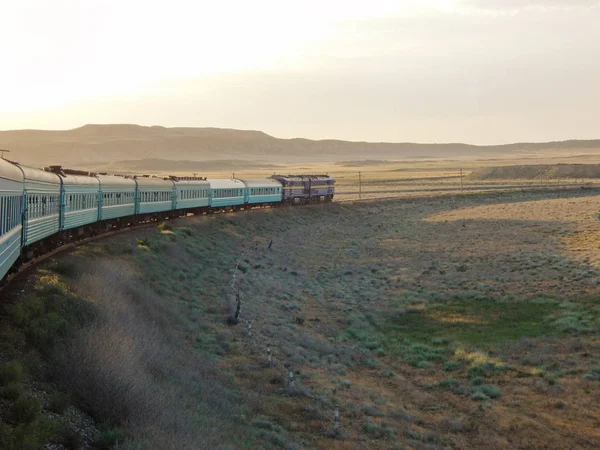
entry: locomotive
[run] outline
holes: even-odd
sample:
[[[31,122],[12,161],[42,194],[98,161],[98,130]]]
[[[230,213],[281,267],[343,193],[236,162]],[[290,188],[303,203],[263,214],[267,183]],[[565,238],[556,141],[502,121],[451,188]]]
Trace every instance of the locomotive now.
[[[78,238],[95,235],[141,223],[162,220],[194,214],[200,214],[284,205],[300,205],[333,201],[335,179],[327,175],[274,175],[266,179],[209,179],[201,177],[181,177],[131,176],[100,174],[64,169],[57,165],[38,170],[0,157],[0,281],[21,263]]]

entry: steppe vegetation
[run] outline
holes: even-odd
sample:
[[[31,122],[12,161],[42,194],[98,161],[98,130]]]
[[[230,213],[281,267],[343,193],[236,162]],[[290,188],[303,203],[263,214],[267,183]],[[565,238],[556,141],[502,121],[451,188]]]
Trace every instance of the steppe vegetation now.
[[[471,195],[263,210],[189,218],[109,238],[53,260],[10,289],[2,315],[1,421],[0,438],[26,449],[25,435],[74,449],[80,444],[102,448],[221,448],[420,449],[597,448],[600,444],[600,232],[598,192],[589,188],[567,191]],[[241,322],[232,327],[227,321],[235,309],[236,291],[241,295]],[[334,429],[335,405],[340,405],[340,428]],[[295,376],[296,389],[289,389],[289,369]],[[81,427],[90,414],[97,426]]]

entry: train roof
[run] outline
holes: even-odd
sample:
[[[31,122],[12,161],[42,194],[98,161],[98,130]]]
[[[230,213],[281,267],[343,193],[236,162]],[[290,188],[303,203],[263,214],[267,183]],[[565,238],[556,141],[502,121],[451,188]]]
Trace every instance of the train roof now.
[[[210,187],[212,189],[228,189],[245,188],[244,184],[241,180],[237,179],[209,179]]]
[[[274,179],[241,179],[241,180],[246,186],[250,188],[259,187],[281,187],[281,183],[278,181]]]
[[[210,184],[208,180],[204,178],[192,178],[194,177],[185,178],[171,177],[176,187],[190,187],[194,186],[209,187]]]
[[[169,187],[173,187],[174,183],[171,179],[167,179],[155,177],[133,177],[139,186],[154,186]]]
[[[313,180],[334,180],[334,178],[326,174],[305,174],[301,175],[273,175],[269,178],[278,179],[282,179],[290,181],[303,181],[308,179]]]
[[[106,186],[120,186],[135,189],[136,182],[131,178],[121,176],[109,175],[98,175],[97,177],[99,180],[101,185]]]
[[[23,182],[24,180],[24,175],[22,171],[13,163],[0,157],[0,178],[16,181]]]
[[[60,185],[61,181],[59,176],[53,173],[15,163],[22,170],[25,177],[25,181],[35,181],[40,182]]]
[[[65,185],[92,185],[99,186],[100,183],[97,177],[92,176],[70,175],[59,175]]]

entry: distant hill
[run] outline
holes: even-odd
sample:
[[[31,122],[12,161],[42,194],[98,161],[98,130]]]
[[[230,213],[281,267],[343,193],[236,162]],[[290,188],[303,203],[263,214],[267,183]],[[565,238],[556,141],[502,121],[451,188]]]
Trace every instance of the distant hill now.
[[[600,164],[558,164],[554,165],[539,165],[511,166],[480,168],[475,170],[469,174],[468,178],[476,180],[486,180],[535,179],[539,178],[546,179],[570,179],[593,178],[600,178]]]
[[[600,152],[600,140],[577,140],[543,143],[527,143],[487,146],[478,146],[458,143],[436,144],[353,142],[337,140],[281,139],[270,136],[262,132],[212,128],[167,128],[159,126],[117,125],[86,125],[77,129],[61,131],[27,130],[0,131],[0,147],[12,150],[6,157],[31,165],[61,164],[70,167],[109,166],[117,161],[152,159],[195,161],[218,160],[260,160],[270,163],[362,160],[367,156],[371,159],[390,159],[394,160],[424,157],[437,158],[529,156],[542,152]]]
[[[98,172],[105,170],[112,173],[134,173],[138,174],[143,172],[156,173],[161,173],[196,172],[201,173],[207,171],[235,171],[247,169],[276,169],[278,165],[257,161],[233,160],[216,160],[200,161],[178,160],[154,159],[142,159],[140,160],[133,160],[117,161],[108,165],[102,165],[96,169],[90,166],[90,168]]]

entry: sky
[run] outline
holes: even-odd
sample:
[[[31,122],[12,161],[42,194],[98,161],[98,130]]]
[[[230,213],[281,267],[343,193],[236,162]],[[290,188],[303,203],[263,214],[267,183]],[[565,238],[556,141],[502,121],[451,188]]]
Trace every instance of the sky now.
[[[416,142],[462,142],[482,144],[600,138],[598,106],[600,95],[600,0],[195,0],[0,0],[0,129],[72,129],[88,123],[133,123],[143,125],[214,127],[260,130],[278,137],[332,138],[361,141]]]

